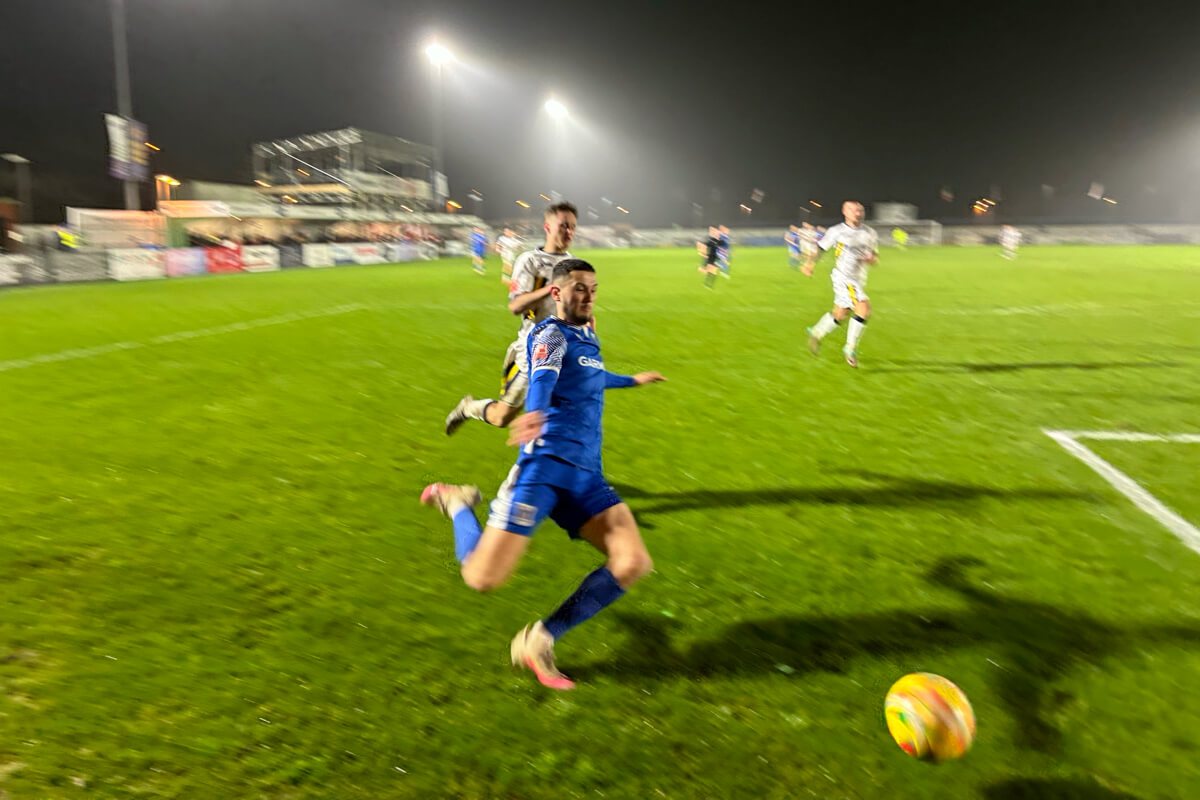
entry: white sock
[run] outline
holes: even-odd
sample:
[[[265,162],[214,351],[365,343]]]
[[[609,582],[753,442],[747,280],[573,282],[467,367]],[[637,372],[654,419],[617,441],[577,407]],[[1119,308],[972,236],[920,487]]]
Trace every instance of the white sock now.
[[[834,318],[831,313],[826,312],[812,328],[812,335],[819,340],[821,339],[836,327],[838,323]]]
[[[486,421],[485,416],[485,408],[494,401],[491,399],[477,399],[467,404],[465,408],[465,415],[469,418]]]
[[[846,349],[853,351],[857,349],[857,344],[865,329],[866,325],[865,320],[860,322],[857,317],[850,320],[847,336]]]

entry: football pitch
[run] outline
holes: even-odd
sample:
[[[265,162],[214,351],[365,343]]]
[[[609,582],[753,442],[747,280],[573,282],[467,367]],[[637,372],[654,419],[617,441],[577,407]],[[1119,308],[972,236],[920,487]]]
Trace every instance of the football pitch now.
[[[558,643],[558,663],[580,686],[557,694],[507,665],[509,640],[521,626],[551,612],[601,557],[546,522],[509,587],[481,596],[461,585],[448,522],[416,501],[430,480],[477,483],[489,500],[515,458],[502,432],[473,421],[447,439],[442,420],[462,395],[496,396],[504,350],[516,331],[493,258],[483,279],[461,258],[421,264],[9,290],[0,294],[0,682],[0,798],[246,798],[1137,798],[1200,798],[1200,247],[1028,247],[1011,263],[989,247],[885,250],[868,286],[875,309],[852,370],[841,360],[842,326],[813,358],[804,332],[831,304],[827,259],[812,280],[788,269],[784,249],[734,250],[733,278],[705,291],[693,251],[583,251],[598,268],[597,326],[609,370],[660,370],[670,382],[608,393],[605,423],[605,472],[635,512],[657,568],[623,599]],[[931,767],[901,753],[883,725],[883,697],[894,680],[914,670],[944,674],[967,692],[979,723],[974,748],[961,761]]]

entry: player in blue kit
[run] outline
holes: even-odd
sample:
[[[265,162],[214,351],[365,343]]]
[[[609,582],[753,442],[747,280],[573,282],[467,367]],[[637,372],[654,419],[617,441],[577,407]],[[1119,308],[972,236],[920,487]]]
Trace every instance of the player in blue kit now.
[[[732,251],[731,247],[732,243],[730,232],[728,226],[722,225],[718,227],[719,241],[719,246],[717,254],[718,258],[718,264],[721,276],[727,279],[731,277],[730,271]]]
[[[801,249],[801,241],[800,228],[795,225],[790,225],[788,230],[784,237],[784,240],[787,247],[789,267],[794,270],[798,270],[802,260]]]
[[[475,227],[472,232],[470,239],[470,244],[472,255],[473,268],[477,273],[481,275],[485,274],[485,263],[488,240],[486,233],[480,227]]]
[[[521,446],[519,457],[492,502],[486,527],[481,530],[473,509],[482,499],[477,487],[434,483],[425,488],[420,502],[435,506],[453,521],[456,551],[465,584],[481,593],[500,587],[509,577],[527,548],[533,532],[548,515],[573,538],[585,540],[606,556],[605,564],[587,575],[574,593],[551,615],[523,628],[511,642],[512,664],[531,669],[542,684],[555,689],[573,689],[574,683],[555,668],[553,644],[569,630],[613,603],[653,567],[631,511],[603,477],[601,454],[604,393],[607,389],[637,386],[665,380],[658,372],[644,372],[630,377],[606,371],[596,333],[589,327],[598,284],[591,264],[571,257],[554,266],[551,292],[558,314],[541,321],[526,339],[530,381],[525,414],[513,421],[509,443]]]

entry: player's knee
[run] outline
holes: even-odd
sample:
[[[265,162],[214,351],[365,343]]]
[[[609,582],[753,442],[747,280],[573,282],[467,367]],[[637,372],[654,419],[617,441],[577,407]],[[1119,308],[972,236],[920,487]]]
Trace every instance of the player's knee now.
[[[494,426],[503,428],[509,426],[521,412],[521,407],[508,405],[502,401],[498,401],[488,406],[486,413],[488,417],[488,422]]]
[[[488,593],[501,587],[505,581],[504,576],[479,570],[472,570],[468,565],[464,565],[461,573],[465,584],[472,590],[482,593]]]
[[[643,549],[639,551],[621,555],[610,560],[609,570],[624,590],[629,588],[652,571],[654,566],[651,558],[648,552]]]

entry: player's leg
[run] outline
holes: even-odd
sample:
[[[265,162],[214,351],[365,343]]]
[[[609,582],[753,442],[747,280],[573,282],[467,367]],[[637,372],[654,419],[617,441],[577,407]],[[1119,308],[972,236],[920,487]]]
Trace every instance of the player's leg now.
[[[847,284],[835,271],[832,275],[832,280],[834,292],[834,302],[831,311],[826,313],[812,326],[807,329],[809,335],[808,342],[808,349],[815,355],[819,355],[820,341],[831,332],[844,320],[853,304],[847,290]]]
[[[619,502],[589,519],[578,532],[578,536],[587,541],[606,556],[605,564],[586,575],[575,591],[548,617],[522,630],[513,641],[512,650],[515,663],[522,664],[534,671],[540,682],[551,688],[570,689],[575,685],[555,667],[553,648],[556,642],[570,630],[588,620],[623,596],[629,588],[653,569],[652,560],[641,538],[632,514],[627,505]]]
[[[586,576],[575,591],[549,616],[522,631],[514,641],[514,654],[520,651],[519,661],[533,670],[543,684],[562,689],[574,686],[554,666],[553,651],[554,643],[570,630],[588,620],[617,600],[640,579],[653,569],[653,563],[642,540],[632,513],[612,488],[600,476],[590,475],[584,479],[585,491],[572,493],[571,502],[559,504],[552,517],[575,538],[582,538],[606,556],[606,562]]]
[[[511,343],[506,353],[502,373],[502,390],[498,399],[490,398],[476,399],[466,394],[448,415],[445,422],[445,433],[451,436],[467,419],[476,419],[497,427],[506,427],[520,414],[528,388],[528,378],[518,358],[523,342],[519,339]]]
[[[716,263],[708,262],[705,266],[705,282],[704,284],[706,288],[712,289],[715,283],[719,270],[719,269]]]
[[[854,316],[848,327],[846,344],[843,350],[847,363],[852,367],[858,367],[857,348],[871,314],[871,308],[868,297],[860,291],[855,291]]]
[[[462,578],[469,587],[479,592],[488,592],[500,587],[508,580],[525,551],[534,530],[554,507],[558,495],[553,487],[522,482],[523,467],[519,464],[514,466],[502,484],[492,504],[486,527],[481,528],[473,509],[481,499],[477,487],[436,483],[426,487],[421,497],[421,503],[435,507],[452,520],[454,526],[456,559],[460,562]]]

